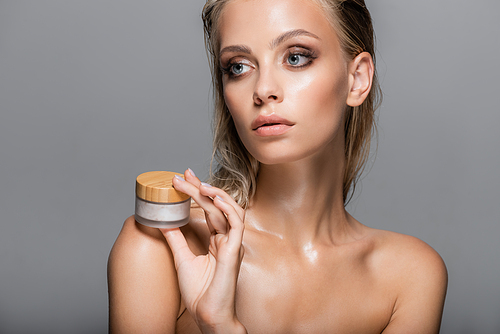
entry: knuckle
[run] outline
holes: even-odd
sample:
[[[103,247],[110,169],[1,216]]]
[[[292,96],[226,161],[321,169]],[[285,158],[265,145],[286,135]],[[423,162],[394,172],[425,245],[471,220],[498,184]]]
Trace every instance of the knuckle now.
[[[204,208],[204,210],[205,216],[206,216],[208,217],[213,215],[212,210],[211,212],[210,208]]]

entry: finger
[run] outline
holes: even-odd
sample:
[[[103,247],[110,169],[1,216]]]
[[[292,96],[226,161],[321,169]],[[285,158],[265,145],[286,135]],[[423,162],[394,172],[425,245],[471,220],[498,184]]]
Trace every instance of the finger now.
[[[217,197],[213,200],[215,205],[226,214],[230,227],[227,240],[227,246],[226,251],[219,253],[212,283],[208,293],[222,291],[228,291],[229,304],[234,306],[234,294],[236,290],[236,284],[239,271],[243,254],[242,239],[244,226],[235,209],[233,206],[226,202],[221,197]]]
[[[181,264],[185,261],[189,261],[193,260],[196,256],[192,252],[188,245],[185,237],[179,228],[169,229],[160,228],[160,230],[163,234],[173,254],[176,267],[178,269]]]
[[[203,184],[195,174],[193,170],[189,168],[185,171],[184,175],[184,179],[199,188]],[[211,234],[216,234],[217,232],[210,221],[210,215],[205,212],[205,217],[209,230]],[[222,216],[217,218],[222,219]],[[209,203],[208,200],[207,203]]]
[[[201,182],[196,176],[193,170],[189,168],[184,172],[185,180],[199,188],[201,194],[208,197],[212,199],[217,195],[223,198],[226,202],[231,203],[236,207],[239,207],[243,211],[230,195],[229,195],[224,191],[207,183]]]
[[[197,187],[199,187],[201,183],[201,182],[198,177],[197,178],[194,172],[194,171],[189,168],[185,171],[184,176],[185,180],[191,183]]]
[[[190,182],[183,179],[183,178],[176,175],[172,181],[175,189],[185,193],[192,197],[195,202],[199,204],[204,211],[207,218],[207,223],[211,232],[222,233],[227,233],[227,221],[223,213],[213,205],[213,200],[209,197],[201,194],[200,191],[201,186],[199,187]]]
[[[229,245],[233,248],[234,246],[234,251],[239,250],[241,246],[244,228],[244,224],[237,211],[233,205],[225,201],[221,197],[217,196],[214,199],[214,205],[224,213],[227,219],[229,226]]]
[[[214,199],[218,196],[224,201],[230,205],[232,205],[240,218],[242,221],[244,218],[244,209],[237,203],[234,200],[231,196],[221,189],[202,182],[199,188],[200,192],[200,194]]]

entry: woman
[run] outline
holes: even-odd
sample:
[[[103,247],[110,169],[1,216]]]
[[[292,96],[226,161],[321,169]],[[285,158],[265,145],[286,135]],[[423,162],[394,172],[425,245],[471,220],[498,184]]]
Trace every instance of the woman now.
[[[439,255],[425,243],[415,238],[364,226],[346,212],[345,207],[369,150],[377,85],[375,77],[373,35],[370,16],[362,0],[208,0],[203,13],[207,43],[212,60],[212,72],[216,97],[214,151],[220,165],[208,184],[202,183],[189,168],[184,176],[173,180],[176,189],[190,195],[199,206],[193,207],[190,224],[180,229],[153,229],[136,224],[133,217],[127,219],[109,258],[110,331],[120,333],[200,333],[438,333],[447,285],[446,269]]]

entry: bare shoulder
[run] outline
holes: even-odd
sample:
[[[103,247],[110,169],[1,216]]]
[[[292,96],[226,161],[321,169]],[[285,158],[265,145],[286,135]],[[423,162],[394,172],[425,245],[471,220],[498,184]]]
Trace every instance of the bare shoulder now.
[[[381,230],[373,230],[374,250],[373,260],[375,261],[379,268],[383,268],[394,277],[403,278],[421,277],[425,276],[429,279],[442,280],[447,278],[447,272],[445,264],[441,257],[433,248],[423,241],[415,237],[393,232]]]
[[[423,241],[414,237],[393,232],[378,230],[373,230],[373,240],[374,246],[373,250],[372,263],[375,274],[390,286],[396,297],[392,317],[384,333],[398,333],[403,329],[412,332],[438,333],[446,294],[448,278],[446,267],[441,257],[433,248]]]
[[[110,253],[108,263],[109,320],[110,332],[128,333],[141,332],[157,332],[174,333],[177,318],[181,310],[181,300],[177,280],[177,275],[171,251],[162,233],[157,229],[144,226],[136,222],[133,215],[126,219]],[[189,224],[181,228],[192,251],[198,253],[203,251],[204,232],[203,227],[204,216],[200,209],[193,207],[191,213],[191,218]]]
[[[161,262],[170,262],[172,255],[169,246],[160,230],[142,225],[136,222],[134,216],[131,216],[126,219],[111,251],[109,261],[111,263],[122,261],[138,261],[137,265],[151,265],[161,260]],[[193,252],[197,253],[203,249],[203,245],[209,236],[209,232],[205,222],[203,211],[197,206],[193,206],[191,209],[189,224],[180,228],[185,236],[187,241]]]
[[[133,215],[126,219],[120,232],[115,245],[123,243],[127,245],[126,249],[137,251],[137,246],[140,246],[141,250],[146,251],[151,247],[169,247],[162,233],[156,228],[151,228],[143,225],[136,222]],[[193,204],[191,208],[189,224],[180,228],[191,246],[196,247],[197,242],[209,236],[209,232],[207,228],[203,211],[200,207],[195,204]]]

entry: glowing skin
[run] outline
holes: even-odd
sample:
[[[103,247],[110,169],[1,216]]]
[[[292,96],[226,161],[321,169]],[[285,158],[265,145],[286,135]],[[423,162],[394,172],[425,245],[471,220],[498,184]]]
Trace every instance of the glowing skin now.
[[[268,11],[261,11],[260,15],[247,15],[252,12],[253,3],[236,1],[228,4],[221,22],[221,65],[224,69],[224,96],[240,137],[245,146],[256,159],[266,164],[272,164],[296,161],[322,150],[332,150],[343,143],[341,127],[348,91],[347,63],[343,56],[335,33],[328,22],[316,18],[324,14],[313,3],[301,4],[302,8],[307,7],[306,14],[300,16],[294,15],[295,7],[285,3],[277,3]],[[291,125],[278,124],[253,129],[252,122],[258,117],[277,116],[288,120]]]
[[[224,96],[242,142],[251,154],[261,162],[255,195],[246,211],[237,205],[231,197],[219,188],[204,186],[192,172],[186,171],[184,179],[173,179],[174,188],[189,195],[200,207],[191,209],[190,223],[180,229],[154,230],[135,223],[132,217],[127,220],[111,253],[109,263],[110,325],[116,332],[217,333],[438,333],[446,288],[446,270],[439,255],[427,245],[416,238],[369,228],[358,222],[345,211],[342,195],[342,183],[344,163],[344,113],[347,106],[361,105],[370,90],[374,63],[366,52],[351,59],[345,59],[334,31],[316,2],[307,0],[234,0],[227,3],[220,22],[221,63],[224,73]]]

